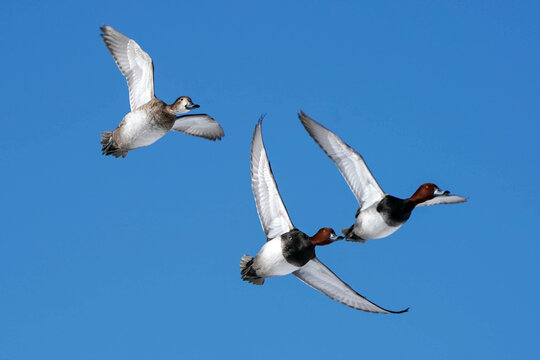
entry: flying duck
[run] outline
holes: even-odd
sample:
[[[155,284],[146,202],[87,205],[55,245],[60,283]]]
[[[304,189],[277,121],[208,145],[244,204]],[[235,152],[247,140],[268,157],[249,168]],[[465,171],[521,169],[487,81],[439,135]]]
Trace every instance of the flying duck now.
[[[378,184],[365,163],[363,157],[345,143],[336,135],[301,111],[298,116],[308,133],[336,165],[360,204],[355,216],[357,221],[351,226],[341,230],[348,241],[364,242],[369,239],[375,239],[387,237],[399,229],[409,218],[413,209],[418,206],[427,206],[439,204],[449,204],[465,202],[466,198],[455,195],[450,195],[450,191],[442,191],[434,183],[426,183],[421,185],[412,196],[407,199],[401,199],[385,193]]]
[[[261,133],[262,117],[256,125],[252,141],[251,156],[251,168],[252,188],[260,221],[268,240],[255,257],[245,255],[241,258],[240,267],[242,280],[258,285],[262,285],[266,278],[286,275],[291,273],[308,285],[337,301],[356,309],[376,313],[402,313],[409,309],[396,312],[384,309],[366,299],[345,283],[321,262],[316,258],[315,247],[326,245],[343,238],[337,236],[332,228],[321,228],[312,238],[294,227],[279,193],[267,156]]]
[[[181,115],[199,107],[187,96],[181,96],[173,104],[169,105],[155,97],[154,90],[153,65],[152,59],[136,42],[109,26],[103,25],[101,36],[120,70],[127,80],[128,85],[131,111],[121,121],[116,130],[102,132],[101,136],[102,154],[125,158],[128,152],[134,149],[150,145],[162,137],[171,130],[182,132],[189,135],[197,136],[212,140],[221,139],[224,133],[219,123],[207,114]]]

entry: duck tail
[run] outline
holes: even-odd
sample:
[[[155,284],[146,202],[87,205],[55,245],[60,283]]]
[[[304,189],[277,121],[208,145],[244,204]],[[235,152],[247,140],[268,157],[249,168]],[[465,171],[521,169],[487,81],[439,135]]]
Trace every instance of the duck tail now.
[[[340,231],[344,234],[347,241],[358,242],[365,243],[366,240],[358,236],[353,232],[354,226],[354,225],[346,228],[344,228]]]
[[[251,283],[256,285],[260,285],[264,284],[264,278],[257,275],[255,270],[252,268],[253,262],[253,257],[244,254],[241,259],[240,263],[240,267],[242,280],[247,281]]]
[[[349,227],[341,229],[341,231],[348,240],[350,234],[352,231],[353,226],[352,226],[350,227]]]
[[[117,158],[121,156],[123,158],[125,158],[127,154],[127,151],[122,150],[117,147],[114,143],[113,138],[113,132],[111,131],[105,131],[100,134],[102,135],[101,136],[102,154],[108,156],[108,155],[112,155]]]

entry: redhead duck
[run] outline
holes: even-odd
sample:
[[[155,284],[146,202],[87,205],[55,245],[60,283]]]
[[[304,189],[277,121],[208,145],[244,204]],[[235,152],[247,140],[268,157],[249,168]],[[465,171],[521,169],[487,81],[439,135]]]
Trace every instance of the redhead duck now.
[[[262,117],[256,125],[252,141],[251,156],[251,168],[252,188],[260,221],[268,240],[255,257],[243,255],[240,264],[241,276],[243,280],[258,285],[263,285],[265,278],[286,275],[291,273],[310,286],[320,291],[331,298],[355,309],[378,313],[401,313],[407,310],[395,312],[384,309],[369,301],[341,280],[329,269],[316,258],[315,247],[329,244],[343,238],[337,236],[332,228],[322,228],[312,238],[294,227],[278,191],[266,153],[262,138],[261,128],[262,122]]]
[[[390,235],[400,228],[409,218],[413,209],[418,206],[426,206],[440,204],[449,204],[465,202],[466,198],[461,196],[451,195],[449,191],[442,191],[435,184],[429,183],[422,184],[410,198],[402,199],[386,194],[379,186],[364,161],[363,157],[345,143],[336,135],[301,111],[298,115],[301,122],[309,134],[336,165],[357,199],[359,207],[356,213],[356,224],[341,230],[347,240],[352,241],[364,242],[369,239],[376,239],[385,237]]]
[[[128,152],[133,149],[150,145],[162,137],[170,130],[178,131],[190,135],[202,137],[211,140],[221,139],[224,135],[222,128],[213,118],[206,114],[188,115],[179,115],[200,107],[187,96],[179,97],[173,104],[168,105],[154,96],[153,64],[152,59],[136,42],[110,27],[104,24],[101,36],[122,74],[126,77],[129,90],[131,112],[124,117],[115,131],[106,131],[101,133],[102,154],[125,158]]]

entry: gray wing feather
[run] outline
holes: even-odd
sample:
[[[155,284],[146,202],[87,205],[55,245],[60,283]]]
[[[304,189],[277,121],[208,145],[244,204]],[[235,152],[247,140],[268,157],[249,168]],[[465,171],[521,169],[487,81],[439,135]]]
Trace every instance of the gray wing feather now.
[[[437,196],[432,199],[422,202],[415,206],[428,206],[440,204],[452,204],[465,202],[468,200],[464,197],[455,195],[440,195],[442,196]]]
[[[119,69],[126,78],[129,91],[131,112],[154,98],[153,62],[149,55],[133,40],[109,26],[105,25],[101,28],[102,32],[101,36],[114,59]]]
[[[315,257],[299,270],[292,273],[306,284],[323,293],[332,299],[355,309],[376,313],[402,313],[408,311],[408,308],[404,310],[396,312],[384,309],[366,299],[355,291],[338,277]]]
[[[224,136],[224,132],[219,123],[207,114],[192,114],[188,115],[182,115],[178,117],[171,130],[179,131],[189,135],[201,137],[211,140],[220,140]]]
[[[311,118],[302,111],[297,115],[310,135],[330,158],[336,165],[354,194],[361,208],[366,208],[376,202],[381,200],[386,195],[380,187],[371,173],[362,156],[344,142],[335,134]]]
[[[264,232],[269,240],[293,229],[294,227],[279,193],[267,156],[263,141],[261,128],[262,124],[262,116],[255,128],[252,141],[251,154],[251,167],[252,189],[254,196],[258,213]]]

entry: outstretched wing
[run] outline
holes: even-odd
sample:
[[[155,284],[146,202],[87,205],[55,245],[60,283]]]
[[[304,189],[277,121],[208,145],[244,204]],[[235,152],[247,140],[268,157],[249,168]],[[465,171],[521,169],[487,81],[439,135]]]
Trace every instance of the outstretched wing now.
[[[207,114],[192,114],[188,115],[184,115],[178,116],[171,130],[179,131],[189,135],[201,137],[211,140],[220,140],[224,136],[224,132],[219,123]]]
[[[376,313],[402,313],[408,311],[408,308],[404,310],[395,312],[382,308],[371,302],[355,291],[338,277],[329,269],[316,258],[312,258],[308,263],[298,270],[292,273],[302,281],[315,289],[320,291],[332,299],[356,309]]]
[[[386,195],[374,178],[361,155],[346,144],[336,135],[332,132],[306,115],[302,110],[298,115],[300,120],[310,135],[337,166],[356,198],[361,209],[366,208],[376,202],[381,200]]]
[[[439,195],[441,196],[437,196],[432,199],[423,202],[416,205],[417,206],[428,206],[440,204],[452,204],[465,202],[468,200],[464,197],[455,195]]]
[[[255,128],[252,141],[251,154],[251,168],[252,188],[261,224],[266,235],[269,240],[293,229],[294,227],[289,217],[288,213],[279,193],[267,156],[262,137],[261,127],[263,118],[261,116]]]
[[[154,98],[153,62],[150,57],[136,42],[109,26],[105,25],[101,27],[102,33],[101,35],[108,49],[112,55],[119,69],[126,78],[129,91],[131,112]]]

